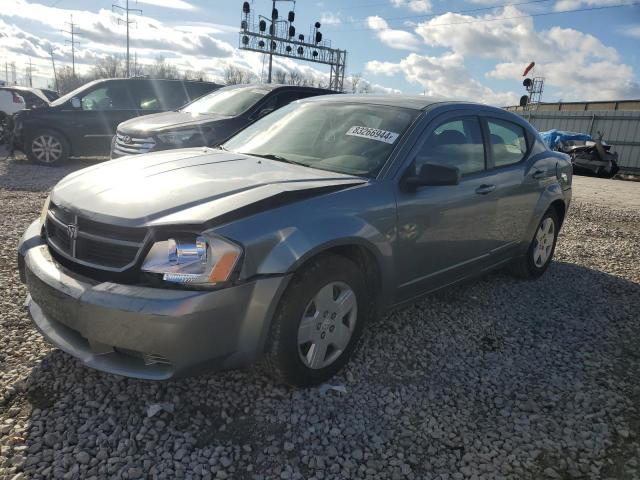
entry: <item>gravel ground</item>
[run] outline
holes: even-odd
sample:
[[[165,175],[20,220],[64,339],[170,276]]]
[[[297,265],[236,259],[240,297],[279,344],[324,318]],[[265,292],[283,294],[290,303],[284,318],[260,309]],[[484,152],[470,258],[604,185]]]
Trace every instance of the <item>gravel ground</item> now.
[[[238,371],[162,383],[126,379],[93,371],[45,343],[32,326],[23,305],[26,291],[19,281],[15,265],[15,246],[21,233],[39,212],[47,190],[59,177],[85,164],[80,162],[61,169],[31,166],[16,160],[0,165],[0,480],[35,478],[137,478],[322,479],[339,478],[406,479],[640,479],[640,326],[637,319],[640,290],[640,211],[634,208],[626,210],[574,203],[559,242],[556,260],[542,279],[532,282],[517,281],[499,272],[470,283],[447,289],[403,310],[392,313],[369,327],[362,345],[346,370],[334,380],[347,392],[290,389],[277,386],[254,371]],[[148,406],[165,403],[163,410],[148,418]]]

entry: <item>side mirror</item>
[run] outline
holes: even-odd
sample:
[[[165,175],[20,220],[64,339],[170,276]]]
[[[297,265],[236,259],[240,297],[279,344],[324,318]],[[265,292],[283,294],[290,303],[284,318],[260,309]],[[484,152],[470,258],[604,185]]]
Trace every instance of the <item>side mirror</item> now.
[[[81,102],[79,98],[77,97],[73,97],[71,100],[71,104],[73,108],[81,108]]]
[[[418,174],[406,176],[403,181],[404,187],[408,190],[414,190],[419,187],[424,186],[438,186],[457,185],[460,181],[460,170],[456,167],[451,167],[426,163],[422,165]]]

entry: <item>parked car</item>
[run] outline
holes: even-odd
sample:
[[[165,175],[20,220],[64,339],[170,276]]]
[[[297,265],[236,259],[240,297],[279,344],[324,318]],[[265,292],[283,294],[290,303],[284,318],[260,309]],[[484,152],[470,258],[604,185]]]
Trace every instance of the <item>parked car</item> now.
[[[13,125],[13,115],[26,107],[24,99],[22,96],[9,90],[4,90],[0,88],[0,145],[8,145],[10,152],[12,148],[10,144],[12,139]]]
[[[124,121],[137,116],[169,110],[173,110],[219,87],[216,83],[204,82],[139,78],[98,80],[89,83],[52,102],[49,107],[20,112],[16,117],[16,132],[18,145],[32,162],[50,165],[61,163],[70,156],[109,156],[111,140],[115,133],[117,125]]]
[[[30,109],[48,106],[51,101],[59,97],[55,92],[49,90],[22,86],[7,86],[3,87],[0,87],[0,90],[6,90],[20,95],[25,99],[26,108]]]
[[[21,110],[26,108],[26,104],[24,98],[19,94],[10,90],[6,90],[0,86],[0,115],[10,116]]]
[[[374,315],[456,282],[505,265],[522,278],[540,277],[549,265],[571,197],[572,169],[567,155],[549,150],[526,120],[501,109],[459,102],[436,102],[425,97],[329,95],[295,102],[257,121],[217,149],[197,148],[158,152],[104,163],[72,174],[54,187],[39,219],[30,224],[19,245],[20,272],[30,291],[29,309],[36,326],[50,342],[94,368],[130,377],[161,379],[213,369],[237,367],[264,357],[264,365],[278,379],[301,386],[324,382],[346,363],[367,323]]]
[[[310,87],[269,84],[258,85],[237,85],[225,87],[198,99],[178,110],[139,117],[126,121],[119,125],[112,143],[111,158],[117,158],[124,155],[138,154],[161,150],[199,146],[216,146],[259,118],[293,101],[304,98],[336,92],[330,90]]]

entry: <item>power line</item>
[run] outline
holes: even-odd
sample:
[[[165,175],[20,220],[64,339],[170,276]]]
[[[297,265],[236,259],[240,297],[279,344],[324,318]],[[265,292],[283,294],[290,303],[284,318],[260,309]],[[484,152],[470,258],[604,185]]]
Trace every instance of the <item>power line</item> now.
[[[435,27],[479,23],[492,22],[524,18],[556,15],[570,13],[591,11],[640,5],[640,2],[632,2],[613,5],[600,6],[558,11],[535,13],[506,17],[484,18],[466,21],[430,24],[429,28]],[[338,30],[333,31],[346,31],[348,32],[372,30],[369,28],[356,28],[358,29]],[[439,16],[448,13],[463,13],[463,11],[457,12],[445,12],[445,13],[432,16]],[[528,3],[535,3],[533,2],[525,2]],[[507,7],[509,4],[505,4]]]
[[[387,21],[414,19],[421,18],[436,17],[448,13],[466,13],[489,10],[510,6],[520,6],[524,5],[549,2],[553,0],[530,0],[526,1],[514,2],[490,5],[469,9],[454,11],[444,11],[436,13],[415,14],[402,16],[386,17],[379,17]],[[345,20],[345,23],[360,23],[367,22],[369,17],[362,18],[357,18],[350,20]]]
[[[126,77],[129,78],[130,76],[130,36],[129,32],[131,23],[135,23],[135,20],[129,20],[129,12],[135,12],[142,16],[142,9],[133,9],[129,7],[129,0],[126,0],[126,6],[124,7],[116,4],[112,4],[112,9],[118,9],[122,10],[125,14],[125,21],[118,17],[118,23],[126,24]]]
[[[71,14],[70,18],[70,22],[65,22],[66,25],[69,25],[69,30],[62,30],[63,33],[67,33],[71,36],[71,40],[65,40],[65,44],[70,44],[72,51],[72,68],[74,78],[75,76],[75,46],[80,43],[75,40],[75,36],[79,34],[76,29],[76,25],[73,21],[73,15]]]

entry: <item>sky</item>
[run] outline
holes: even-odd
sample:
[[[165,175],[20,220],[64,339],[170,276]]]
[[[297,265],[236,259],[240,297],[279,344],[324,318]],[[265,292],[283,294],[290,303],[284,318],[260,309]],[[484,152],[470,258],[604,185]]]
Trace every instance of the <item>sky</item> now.
[[[534,74],[545,78],[543,101],[578,101],[640,98],[640,0],[299,0],[278,2],[281,18],[294,7],[296,31],[306,33],[314,22],[320,21],[324,39],[330,40],[333,47],[347,50],[347,77],[358,73],[373,92],[419,94],[478,101],[500,106],[515,104],[524,92],[522,72],[529,62],[536,61]],[[124,5],[125,0],[0,0],[0,79],[5,77],[4,62],[15,62],[19,82],[23,80],[30,58],[33,66],[34,87],[52,84],[51,50],[57,67],[71,64],[71,50],[65,30],[72,14],[77,27],[76,67],[81,72],[87,72],[98,58],[114,54],[125,55],[125,27],[118,22],[119,13],[111,7],[113,3]],[[142,10],[131,30],[131,51],[136,53],[139,62],[150,63],[160,54],[181,70],[203,70],[211,80],[221,80],[224,69],[230,64],[265,76],[263,54],[238,50],[242,0],[130,0],[130,7]],[[328,66],[275,57],[275,69],[300,72],[318,78],[328,78]],[[250,1],[252,12],[270,16],[271,0]]]

